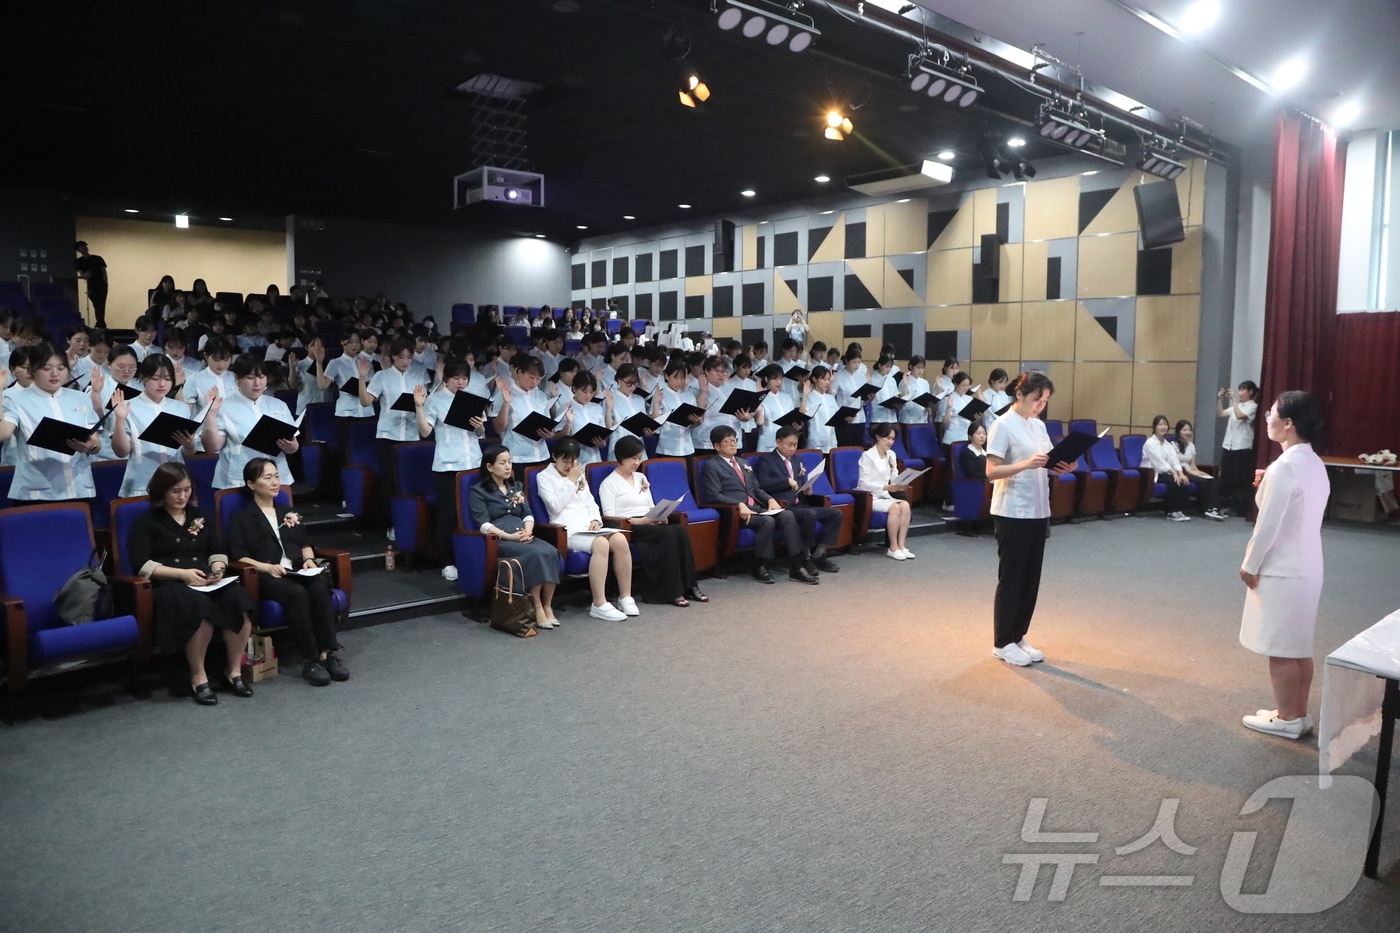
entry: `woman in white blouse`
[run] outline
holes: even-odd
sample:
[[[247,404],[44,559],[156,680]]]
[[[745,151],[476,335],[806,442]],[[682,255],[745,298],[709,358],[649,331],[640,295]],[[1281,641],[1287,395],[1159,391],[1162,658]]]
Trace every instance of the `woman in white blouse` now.
[[[1165,415],[1158,414],[1152,421],[1153,433],[1144,444],[1142,458],[1143,466],[1152,471],[1155,482],[1165,484],[1166,491],[1164,497],[1166,516],[1168,520],[1181,522],[1190,520],[1183,512],[1189,500],[1188,479],[1181,465],[1176,446],[1165,439],[1170,425]]]
[[[619,438],[616,445],[617,467],[600,485],[601,512],[608,519],[629,519],[632,544],[638,547],[644,573],[650,578],[646,594],[648,602],[669,602],[679,607],[688,607],[691,601],[708,602],[708,597],[698,589],[693,550],[686,526],[645,518],[655,504],[648,480],[638,470],[643,459],[644,447],[641,439],[628,435]]]
[[[1197,499],[1204,512],[1206,518],[1216,521],[1225,521],[1225,516],[1217,509],[1217,498],[1218,494],[1215,477],[1201,469],[1196,462],[1196,448],[1194,444],[1194,426],[1189,419],[1181,419],[1176,423],[1174,430],[1179,462],[1189,481],[1197,486]]]
[[[896,456],[892,450],[897,428],[893,423],[879,423],[872,428],[874,444],[859,457],[857,488],[872,494],[871,505],[874,511],[888,514],[886,528],[888,540],[887,556],[896,560],[907,560],[916,557],[908,548],[906,538],[911,516],[911,507],[908,501],[896,498],[892,493],[901,492],[908,494],[909,485],[895,483],[899,473]]]
[[[579,460],[579,445],[572,437],[565,437],[556,444],[552,464],[537,474],[538,492],[548,511],[550,522],[564,526],[568,535],[567,548],[590,554],[589,575],[592,603],[589,613],[591,617],[609,621],[619,621],[641,614],[631,593],[632,575],[632,559],[627,535],[622,533],[603,535],[587,534],[603,529],[601,512],[588,487],[583,465]],[[610,558],[619,589],[618,603],[616,607],[606,599],[606,582]]]

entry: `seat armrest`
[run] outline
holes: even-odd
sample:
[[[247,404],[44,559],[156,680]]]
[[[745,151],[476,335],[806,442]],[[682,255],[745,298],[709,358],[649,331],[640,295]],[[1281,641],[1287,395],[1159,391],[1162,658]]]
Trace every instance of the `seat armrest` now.
[[[689,519],[687,514],[679,511],[673,511],[668,518],[668,523],[689,526]]]
[[[825,495],[813,494],[809,493],[802,496],[798,507],[831,507],[831,497]]]
[[[632,527],[632,520],[628,518],[612,517],[604,517],[603,521],[604,527],[621,529],[622,530],[630,530]]]
[[[318,547],[312,549],[315,557],[328,560],[334,586],[346,593],[347,602],[352,602],[353,584],[350,553],[346,550],[337,548]]]
[[[533,526],[533,535],[554,545],[562,558],[567,556],[567,529],[563,525],[536,522]]]
[[[728,557],[737,549],[738,533],[741,523],[738,504],[710,503],[705,503],[704,507],[712,509],[719,513],[721,534],[720,547],[720,557]]]
[[[12,693],[24,688],[27,684],[29,668],[28,663],[28,632],[26,611],[22,600],[10,596],[0,595],[0,613],[3,613],[6,629],[6,655],[7,689]]]
[[[117,615],[132,615],[137,619],[139,635],[137,657],[141,661],[147,660],[152,654],[154,642],[154,613],[152,580],[137,576],[115,576],[110,579],[113,590],[113,606]]]

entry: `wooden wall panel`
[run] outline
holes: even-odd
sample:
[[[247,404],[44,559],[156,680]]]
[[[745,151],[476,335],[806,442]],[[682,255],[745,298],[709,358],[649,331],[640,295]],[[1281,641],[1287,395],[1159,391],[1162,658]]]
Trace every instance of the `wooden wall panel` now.
[[[1092,419],[1103,424],[1129,424],[1134,385],[1134,363],[1078,361],[1076,365],[1072,409],[1072,417],[1076,419]]]
[[[844,214],[836,218],[834,224],[810,259],[808,263],[816,263],[832,261],[842,261],[845,257],[845,222]]]
[[[1023,297],[1024,257],[1026,244],[1014,243],[1001,246],[999,290],[998,297],[1001,302],[1021,301]],[[1037,300],[1045,296],[1043,290],[1032,297]]]
[[[710,333],[716,338],[722,340],[731,339],[741,339],[744,319],[740,317],[731,317],[727,318],[716,318],[708,322]]]
[[[708,296],[712,294],[713,282],[711,275],[685,277],[685,293],[686,297],[695,296]]]
[[[927,304],[932,305],[955,304],[967,304],[971,302],[972,252],[971,248],[930,252],[927,258]]]
[[[927,304],[904,279],[894,267],[885,258],[883,271],[884,289],[884,306],[894,308],[915,307]]]
[[[1028,182],[1025,187],[1025,199],[1026,209],[1024,231],[1024,240],[1042,240],[1078,236],[1079,177],[1075,175],[1064,178]]]
[[[794,291],[790,288],[779,270],[775,270],[773,282],[773,305],[771,310],[774,315],[782,318],[785,323],[792,310],[799,309],[802,305]]]
[[[1188,164],[1188,170],[1176,179],[1178,199],[1182,209],[1184,226],[1201,226],[1204,222],[1204,206],[1206,163],[1204,159],[1193,159]]]
[[[1076,362],[1049,362],[1044,368],[1056,388],[1047,407],[1045,417],[1049,419],[1059,419],[1067,422],[1072,416],[1074,389],[1076,378]]]
[[[1156,414],[1164,414],[1173,422],[1184,417],[1193,418],[1195,407],[1195,382],[1197,366],[1195,362],[1153,362],[1134,364],[1131,425],[1149,425]],[[1197,462],[1208,462],[1209,457],[1199,458]]]
[[[886,307],[890,306],[885,297],[885,269],[888,261],[881,257],[861,259],[851,259],[846,261],[848,272],[855,275],[870,293],[879,307]]]
[[[1129,234],[1117,234],[1079,239],[1078,298],[1134,296],[1137,288],[1137,232]]]
[[[828,347],[835,347],[841,350],[845,349],[844,332],[844,311],[828,311],[808,314],[809,332],[806,346],[810,349],[811,345],[818,341],[826,343]]]
[[[1171,361],[1197,361],[1200,320],[1200,296],[1196,295],[1178,296],[1143,296],[1138,298],[1136,311],[1134,356],[1138,362]]]
[[[937,251],[972,247],[975,243],[974,232],[974,196],[968,195],[964,200],[953,218],[930,247],[930,251]]]
[[[996,218],[997,206],[997,188],[982,188],[973,193],[973,245],[979,244],[981,235],[993,234],[997,232]]]
[[[758,253],[759,229],[757,225],[744,225],[741,229],[741,270],[753,270],[758,268]]]
[[[1040,360],[1072,361],[1074,357],[1074,342],[1077,308],[1077,303],[1072,301],[1042,302],[1023,302],[1022,309],[1021,359]]]
[[[1139,222],[1133,190],[1135,186],[1136,177],[1125,182],[1082,232],[1079,236],[1093,236],[1110,233],[1138,232]]]
[[[890,256],[908,253],[923,252],[926,248],[928,204],[925,198],[914,198],[905,203],[895,203],[887,205],[884,214],[884,255]]]
[[[1203,259],[1203,240],[1204,228],[1199,226],[1186,229],[1186,239],[1171,246],[1172,254],[1171,291],[1173,295],[1190,294],[1199,294],[1201,290],[1201,279]]]
[[[1021,370],[1021,363],[1019,359],[984,359],[977,358],[966,362],[962,368],[971,375],[974,385],[980,384],[985,387],[988,383],[990,374],[993,369],[1000,368],[1005,370],[1013,382]]]
[[[885,204],[867,206],[865,213],[865,257],[880,257],[886,255],[885,238],[885,218],[889,205]]]
[[[1001,358],[1021,359],[1022,310],[1019,302],[987,305],[973,305],[971,309],[971,352],[974,357],[990,359]],[[974,375],[974,384],[979,380]]]
[[[1075,359],[1079,361],[1098,361],[1131,362],[1130,356],[1102,326],[1094,318],[1081,303],[1076,312]]]
[[[969,331],[971,327],[971,305],[959,305],[961,306],[929,307],[926,312],[926,331]],[[937,366],[932,375],[937,376]],[[934,380],[930,376],[930,383]]]
[[[1021,243],[1023,248],[1021,297],[1022,301],[1038,301],[1046,299],[1048,259],[1049,244],[1043,241]]]

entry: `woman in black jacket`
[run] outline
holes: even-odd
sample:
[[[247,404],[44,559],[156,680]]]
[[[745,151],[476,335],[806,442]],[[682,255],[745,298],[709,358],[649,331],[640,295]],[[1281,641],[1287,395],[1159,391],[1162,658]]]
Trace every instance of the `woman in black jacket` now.
[[[337,642],[328,573],[323,570],[313,575],[302,575],[300,571],[317,569],[313,551],[298,513],[274,502],[281,485],[275,461],[261,456],[248,461],[243,470],[244,481],[255,501],[229,519],[228,550],[232,558],[259,571],[260,597],[282,603],[284,616],[304,658],[303,677],[315,687],[349,679],[348,669],[335,653]]]

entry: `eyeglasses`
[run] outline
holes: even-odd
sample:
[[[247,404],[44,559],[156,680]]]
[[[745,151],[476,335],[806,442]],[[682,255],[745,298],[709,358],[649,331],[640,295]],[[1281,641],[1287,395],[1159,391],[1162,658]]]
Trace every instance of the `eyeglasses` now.
[[[619,384],[629,387],[636,387],[640,384],[636,381],[624,381]]]

